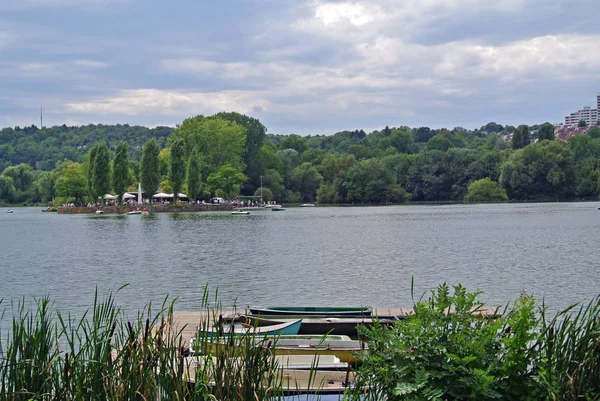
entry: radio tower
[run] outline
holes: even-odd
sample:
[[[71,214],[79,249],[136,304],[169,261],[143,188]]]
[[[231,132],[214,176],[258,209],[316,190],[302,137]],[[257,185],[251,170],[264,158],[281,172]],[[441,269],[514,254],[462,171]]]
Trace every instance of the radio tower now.
[[[40,129],[44,128],[43,127],[43,122],[42,107],[40,107]]]

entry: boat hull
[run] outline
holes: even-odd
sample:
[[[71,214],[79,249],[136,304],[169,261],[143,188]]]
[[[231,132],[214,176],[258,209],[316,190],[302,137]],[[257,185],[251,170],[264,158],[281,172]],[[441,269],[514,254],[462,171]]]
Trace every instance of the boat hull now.
[[[244,325],[240,327],[235,325],[224,325],[222,332],[216,328],[212,327],[207,330],[198,330],[198,337],[227,337],[231,335],[243,335],[266,336],[297,335],[302,323],[301,319],[284,322],[275,322],[276,324],[261,326]]]
[[[336,317],[370,317],[372,312],[371,307],[268,307],[264,308],[250,307],[248,309],[252,315],[283,316],[313,316]]]
[[[365,326],[369,327],[376,321],[383,325],[387,325],[391,324],[391,319],[357,318],[323,318],[304,317],[298,335],[311,335],[322,336],[326,334],[335,335],[342,335],[354,338],[358,338],[358,326]],[[282,316],[272,316],[271,319],[260,316],[247,315],[245,318],[248,324],[260,326],[265,325],[271,325],[275,323],[282,323],[286,321]]]

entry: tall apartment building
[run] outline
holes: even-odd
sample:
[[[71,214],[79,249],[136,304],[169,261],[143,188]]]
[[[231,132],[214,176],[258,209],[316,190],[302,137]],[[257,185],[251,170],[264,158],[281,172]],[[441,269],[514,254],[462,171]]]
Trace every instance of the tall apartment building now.
[[[565,117],[565,125],[577,125],[580,120],[584,120],[589,125],[596,125],[598,122],[598,112],[600,109],[600,92],[597,96],[597,108],[593,109],[589,106],[584,107],[584,108],[573,113]]]

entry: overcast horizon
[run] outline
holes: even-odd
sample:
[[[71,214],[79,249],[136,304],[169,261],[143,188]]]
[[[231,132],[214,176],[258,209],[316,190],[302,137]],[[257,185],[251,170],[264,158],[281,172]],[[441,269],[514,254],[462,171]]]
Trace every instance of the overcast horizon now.
[[[0,3],[0,127],[39,125],[40,106],[44,111],[44,126],[101,124],[160,125],[173,126],[192,116],[233,110],[259,119],[272,134],[332,134],[339,131],[361,129],[368,131],[401,125],[475,129],[491,121],[506,125],[564,122],[564,116],[585,106],[596,107],[596,95],[600,90],[600,25],[596,19],[597,1],[585,0],[547,2],[542,0],[418,0],[300,1],[283,0],[208,2],[181,0],[174,6],[159,0],[5,0]]]

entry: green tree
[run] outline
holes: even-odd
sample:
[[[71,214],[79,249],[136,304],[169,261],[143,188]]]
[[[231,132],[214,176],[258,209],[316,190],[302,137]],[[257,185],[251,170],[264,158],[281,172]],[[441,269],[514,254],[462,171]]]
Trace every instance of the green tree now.
[[[128,144],[122,140],[117,146],[113,162],[112,175],[112,187],[119,199],[119,204],[121,204],[123,195],[125,192],[130,182],[129,179],[130,176],[129,167]]]
[[[543,141],[531,145],[512,153],[508,160],[501,168],[500,183],[502,187],[506,189],[508,196],[512,199],[551,198],[568,198],[572,193],[574,180],[573,154],[568,145],[561,141]]]
[[[36,189],[39,197],[39,201],[42,202],[50,201],[55,194],[55,188],[54,188],[56,176],[51,171],[45,171],[40,173],[35,182]]]
[[[530,134],[528,125],[519,125],[515,131],[512,138],[512,149],[520,149],[530,144],[531,139],[530,138]]]
[[[185,151],[185,141],[181,138],[176,138],[171,142],[170,151],[170,161],[169,178],[174,194],[174,202],[177,203],[179,198],[178,196],[184,183],[186,174]]]
[[[595,139],[599,139],[600,137],[600,127],[596,126],[588,131],[588,135],[592,138]]]
[[[285,136],[281,143],[280,148],[281,150],[292,149],[296,150],[297,154],[302,154],[307,148],[306,142],[304,138],[298,135],[293,134]]]
[[[554,125],[547,122],[543,124],[542,124],[538,131],[537,136],[539,141],[544,140],[554,140],[555,138],[555,132]]]
[[[285,192],[285,188],[283,185],[283,178],[276,169],[268,169],[263,177],[263,186],[268,188],[271,190],[273,197],[271,200],[280,200],[284,199]]]
[[[145,143],[142,151],[142,155],[140,173],[141,184],[145,192],[151,197],[158,189],[160,181],[159,162],[158,158],[160,151],[159,147],[155,139],[153,138]]]
[[[88,193],[93,202],[97,201],[94,195],[94,190],[93,185],[94,179],[93,175],[94,175],[95,160],[97,155],[100,144],[96,143],[90,150],[87,156],[87,168],[86,172],[87,186]]]
[[[435,150],[446,151],[452,147],[454,147],[453,143],[446,136],[439,134],[431,138],[427,143],[427,149],[431,150]]]
[[[266,202],[274,200],[272,191],[269,188],[265,187],[260,187],[258,188],[257,188],[254,194],[254,196],[259,196],[261,197],[263,202]]]
[[[16,191],[24,192],[29,190],[34,180],[33,168],[27,164],[21,163],[20,165],[7,167],[2,174],[6,177],[12,177],[14,187]]]
[[[213,191],[221,190],[229,200],[240,194],[240,186],[247,178],[240,170],[228,164],[227,165],[221,166],[217,172],[210,175],[207,180]]]
[[[13,202],[15,193],[15,189],[12,178],[0,174],[0,202],[4,202],[11,203]]]
[[[505,190],[499,186],[497,182],[493,181],[488,177],[472,182],[469,186],[467,195],[465,197],[465,201],[470,202],[495,202],[508,200],[508,198]]]
[[[186,119],[173,132],[171,140],[179,137],[185,141],[188,154],[195,147],[204,158],[205,162],[215,170],[224,165],[228,164],[238,169],[243,171],[246,167],[243,160],[244,148],[246,141],[246,129],[234,122],[218,117],[211,117],[207,118],[199,114],[198,116]]]
[[[248,194],[260,185],[260,176],[264,173],[265,169],[261,164],[258,155],[263,145],[266,135],[267,129],[259,120],[236,112],[221,112],[214,116],[237,124],[246,129],[246,138],[244,147],[243,158],[246,168],[244,172],[248,178],[247,188]]]
[[[81,201],[85,198],[87,191],[87,184],[85,175],[82,166],[75,162],[66,162],[62,168],[61,174],[57,177],[55,186],[57,195],[69,199],[73,199],[76,201]]]
[[[584,120],[582,119],[578,122],[577,126],[581,128],[587,127],[588,123]]]
[[[393,172],[389,170],[381,159],[370,159],[355,163],[348,171],[343,185],[347,190],[347,201],[351,202],[368,203],[382,203],[395,201],[401,192],[398,187]]]
[[[320,185],[317,191],[317,201],[320,203],[335,204],[341,202],[341,199],[338,188],[336,185],[329,183],[324,183]]]
[[[315,200],[317,190],[323,180],[323,178],[316,168],[310,163],[306,162],[295,168],[291,174],[291,178],[292,190],[300,193],[304,202],[311,202]]]
[[[201,158],[201,157],[196,148],[194,148],[191,153],[189,158],[187,170],[187,185],[188,195],[190,200],[196,200],[200,197],[202,188]]]
[[[97,152],[94,159],[94,164],[92,170],[92,198],[95,202],[98,197],[101,197],[109,192],[110,186],[110,157],[107,145],[103,141],[103,143],[98,144]]]
[[[32,201],[35,196],[35,191],[33,187],[34,177],[33,168],[26,164],[22,163],[16,166],[10,166],[6,168],[2,174],[6,177],[10,177],[12,180],[14,188],[14,192],[12,202],[21,202]]]

